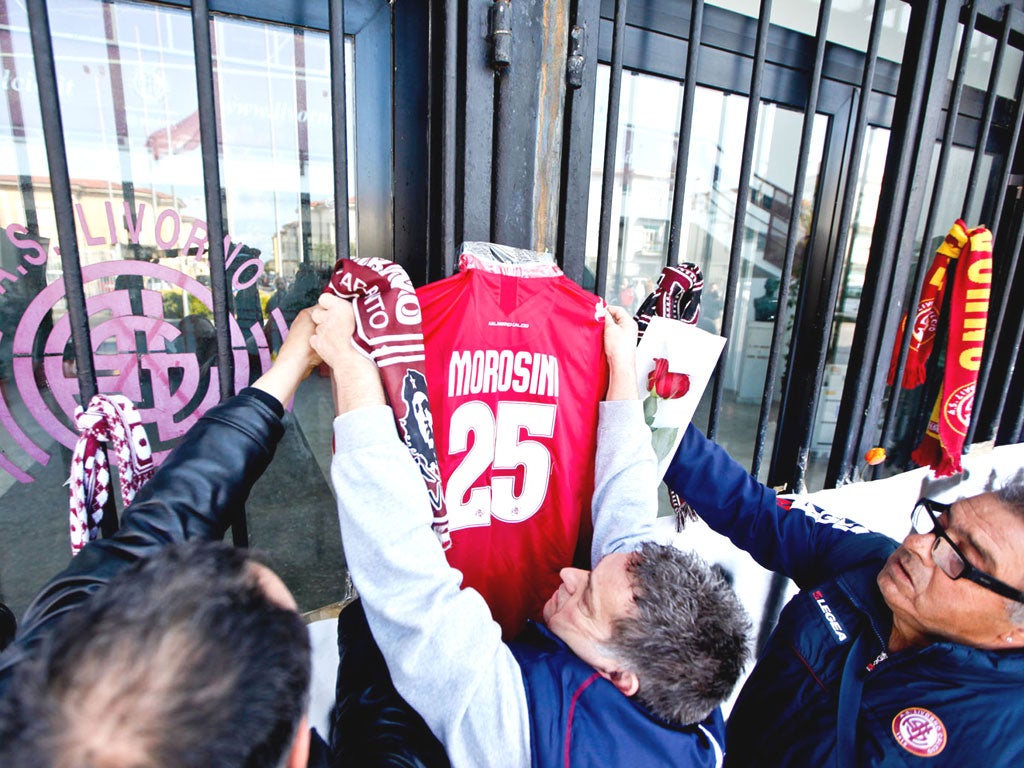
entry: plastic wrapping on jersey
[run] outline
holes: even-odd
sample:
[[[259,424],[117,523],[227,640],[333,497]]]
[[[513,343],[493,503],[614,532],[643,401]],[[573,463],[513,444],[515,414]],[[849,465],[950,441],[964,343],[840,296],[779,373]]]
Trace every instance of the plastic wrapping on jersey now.
[[[462,243],[459,250],[460,257],[474,257],[478,259],[505,264],[555,264],[553,253],[545,251],[535,251],[482,241],[467,241]]]

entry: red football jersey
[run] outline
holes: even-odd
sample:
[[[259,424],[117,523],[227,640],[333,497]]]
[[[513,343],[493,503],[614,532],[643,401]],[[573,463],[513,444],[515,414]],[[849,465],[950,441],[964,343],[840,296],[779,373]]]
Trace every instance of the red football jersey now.
[[[589,554],[598,403],[605,394],[608,372],[603,350],[604,301],[576,285],[553,266],[524,277],[503,273],[517,268],[492,266],[469,269],[419,289],[425,342],[429,400],[453,543],[446,553],[450,564],[464,573],[463,585],[477,589],[487,601],[506,638],[515,636],[528,618],[535,618],[560,582],[559,570],[572,564],[579,540]]]

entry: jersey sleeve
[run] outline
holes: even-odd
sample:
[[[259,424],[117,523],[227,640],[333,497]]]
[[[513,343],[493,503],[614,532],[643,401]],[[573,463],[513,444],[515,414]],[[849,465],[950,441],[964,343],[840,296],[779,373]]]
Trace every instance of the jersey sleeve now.
[[[592,507],[594,533],[591,562],[595,565],[603,557],[611,552],[636,550],[644,541],[655,539],[654,523],[658,506],[657,491],[658,487],[657,462],[651,443],[650,431],[644,420],[641,401],[637,400],[601,402],[599,412],[595,468],[595,488]]]
[[[860,546],[878,538],[889,540],[854,522],[833,516],[814,504],[796,503],[790,497],[778,497],[773,490],[760,483],[722,449],[691,424],[687,430],[665,477],[667,484],[688,502],[711,528],[726,536],[738,547],[746,551],[762,566],[791,578],[803,588],[835,575],[865,559],[868,547]]]
[[[530,765],[529,722],[522,674],[479,592],[460,589],[461,575],[448,565],[441,546],[431,529],[432,513],[426,491],[412,457],[398,438],[390,408],[380,406],[355,410],[337,418],[334,422],[336,451],[332,464],[332,476],[338,500],[339,520],[346,560],[372,632],[386,662],[396,689],[421,716],[445,747],[453,766],[488,765],[500,754],[505,765]]]

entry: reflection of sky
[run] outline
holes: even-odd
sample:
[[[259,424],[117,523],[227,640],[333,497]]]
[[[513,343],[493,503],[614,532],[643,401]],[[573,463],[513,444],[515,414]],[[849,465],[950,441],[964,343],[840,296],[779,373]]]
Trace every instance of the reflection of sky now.
[[[875,0],[839,0],[833,3],[827,37],[829,41],[863,52],[867,49],[870,26]],[[892,61],[901,62],[910,15],[910,5],[899,0],[888,0],[883,17],[879,55]],[[818,0],[783,0],[773,3],[771,15],[772,24],[814,36],[820,4]],[[710,0],[709,5],[719,6],[753,18],[759,18],[760,0]]]
[[[656,76],[625,72],[622,83],[609,247],[609,290],[614,290],[623,277],[657,277],[667,253],[680,115],[683,91],[681,83]],[[711,278],[726,274],[731,249],[748,103],[744,96],[698,87],[695,96],[682,222],[681,259],[700,263]],[[801,112],[762,102],[754,142],[750,200],[746,212],[744,237],[741,243],[742,275],[778,275],[787,222],[774,221],[770,257],[765,258],[771,218],[766,203],[778,192],[793,192],[803,118]],[[595,214],[588,219],[587,259],[591,270],[596,267],[597,244],[609,71],[605,65],[599,67],[590,202]],[[814,193],[828,120],[822,115],[815,119],[804,196],[808,210]],[[885,161],[884,149],[872,157],[872,163]]]
[[[123,117],[126,123],[130,152],[123,156],[117,147],[114,95],[102,4],[97,0],[57,0],[49,6],[70,175],[74,179],[109,182],[111,199],[121,199],[121,178],[130,178],[139,190],[149,190],[178,198],[184,215],[206,219],[200,148],[155,157],[146,145],[147,139],[161,131],[169,138],[170,128],[197,112],[197,102],[191,18],[186,9],[130,4],[107,5],[116,32],[124,96]],[[266,258],[271,254],[273,237],[282,226],[298,218],[300,184],[298,127],[300,118],[308,131],[308,163],[305,186],[313,201],[333,201],[333,161],[331,139],[329,48],[326,34],[306,31],[302,36],[305,52],[306,109],[301,116],[296,113],[296,35],[288,28],[217,17],[213,25],[221,151],[221,182],[227,191],[227,221],[232,239],[258,247]],[[22,89],[22,106],[28,139],[18,158],[12,141],[0,139],[0,160],[5,168],[39,176],[48,175],[35,88],[31,47],[23,8],[9,2],[15,62],[5,62],[5,68],[16,67]],[[0,99],[0,119],[10,125],[7,99]]]
[[[828,40],[863,53],[867,49],[871,19],[876,0],[844,0],[833,3],[827,35]],[[910,22],[911,4],[900,0],[888,0],[885,6],[879,48],[879,56],[898,63],[902,62],[907,30]],[[776,0],[772,7],[771,24],[815,36],[820,0]],[[966,84],[986,92],[997,40],[989,35],[975,33],[972,38],[965,78]],[[1012,99],[1015,93],[1016,79],[1024,54],[1018,49],[1011,46],[1007,49],[1003,67],[997,86],[997,94]],[[708,4],[728,9],[752,18],[759,17],[760,0],[711,0]],[[953,79],[963,26],[957,25],[956,48],[949,60],[949,78]]]

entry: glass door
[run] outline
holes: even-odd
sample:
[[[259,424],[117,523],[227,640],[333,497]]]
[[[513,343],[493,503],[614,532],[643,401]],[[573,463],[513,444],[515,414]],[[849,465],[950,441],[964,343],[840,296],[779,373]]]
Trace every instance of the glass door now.
[[[740,463],[751,464],[778,299],[788,225],[794,205],[800,206],[798,246],[791,279],[790,304],[795,304],[815,207],[815,194],[829,121],[826,115],[816,114],[803,199],[796,203],[793,193],[802,118],[800,111],[763,101],[760,106],[751,187],[740,254],[740,277],[731,299],[736,307],[730,328],[722,327],[740,168],[740,156],[748,98],[698,86],[693,110],[701,117],[694,122],[688,165],[679,261],[696,263],[703,271],[705,284],[699,327],[730,339],[719,372],[725,379],[725,395],[717,439]],[[667,259],[679,122],[683,93],[682,84],[667,78],[633,72],[623,77],[616,159],[606,300],[634,311],[653,288]],[[591,190],[592,209],[600,205],[608,68],[599,68]],[[587,248],[587,265],[592,274],[597,262],[597,217],[591,217]],[[709,387],[695,417],[699,425],[706,426],[711,396]],[[784,370],[780,367],[775,392],[779,393]],[[767,441],[775,439],[773,418]]]

